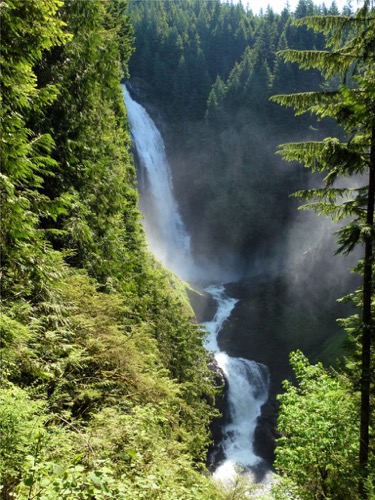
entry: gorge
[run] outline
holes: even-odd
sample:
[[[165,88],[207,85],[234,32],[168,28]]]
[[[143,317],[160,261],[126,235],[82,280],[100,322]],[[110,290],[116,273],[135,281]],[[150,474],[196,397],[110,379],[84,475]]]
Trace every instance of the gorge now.
[[[319,261],[302,259],[301,263],[292,263],[292,269],[277,273],[269,270],[259,273],[259,262],[254,263],[254,269],[235,281],[226,282],[225,278],[232,273],[219,268],[216,262],[203,266],[196,262],[190,247],[190,236],[182,219],[174,193],[172,175],[163,140],[155,124],[143,107],[131,97],[128,90],[123,86],[126,104],[138,166],[138,176],[146,236],[153,252],[172,271],[214,299],[218,309],[213,319],[211,306],[206,312],[204,305],[195,303],[197,316],[209,332],[206,346],[213,354],[227,381],[226,405],[227,410],[221,436],[212,455],[214,476],[229,479],[234,477],[236,468],[257,471],[256,478],[260,481],[273,462],[277,408],[276,395],[282,390],[281,381],[292,376],[288,361],[290,350],[301,348],[310,355],[322,359],[327,351],[327,358],[336,347],[341,334],[336,323],[337,316],[343,313],[343,307],[335,304],[335,297],[331,295],[332,285],[339,275],[336,261],[332,260],[327,251],[322,251]],[[318,290],[311,289],[309,304],[300,299],[306,282],[312,283],[310,275],[320,271],[325,265],[327,270]],[[300,265],[305,269],[305,277],[301,278]],[[343,294],[348,284],[344,280],[342,286]],[[325,302],[320,295],[325,288]]]
[[[7,499],[225,500],[239,498],[368,500],[375,494],[373,341],[374,159],[373,69],[374,9],[367,0],[356,13],[348,3],[341,16],[334,4],[329,8],[301,0],[293,13],[288,6],[279,15],[270,9],[257,15],[241,3],[193,0],[58,0],[38,1],[8,0],[0,8],[2,38],[1,205],[0,426],[3,434],[0,452],[0,496]],[[298,209],[302,200],[310,202],[323,218]],[[358,74],[350,74],[340,62],[355,59]],[[349,79],[342,86],[335,69]],[[331,34],[338,47],[328,45]],[[124,81],[131,92],[124,97]]]
[[[144,227],[150,247],[157,257],[171,270],[175,272],[182,278],[193,283],[203,285],[211,278],[210,271],[201,269],[195,264],[189,248],[189,237],[184,227],[173,193],[171,174],[162,138],[154,123],[144,108],[133,99],[123,84],[124,97],[134,145],[136,150],[140,182],[141,205],[144,216]],[[262,405],[267,401],[268,395],[269,376],[267,367],[252,360],[229,356],[219,348],[219,335],[224,323],[229,320],[232,311],[238,301],[225,295],[225,286],[216,284],[205,288],[205,292],[212,296],[218,308],[213,319],[202,324],[208,331],[205,346],[214,356],[216,362],[225,377],[227,385],[226,403],[228,420],[222,430],[222,440],[215,445],[222,449],[224,458],[214,465],[214,477],[224,481],[233,480],[238,470],[256,470],[262,460],[254,451],[254,435]],[[211,462],[215,463],[214,457]]]

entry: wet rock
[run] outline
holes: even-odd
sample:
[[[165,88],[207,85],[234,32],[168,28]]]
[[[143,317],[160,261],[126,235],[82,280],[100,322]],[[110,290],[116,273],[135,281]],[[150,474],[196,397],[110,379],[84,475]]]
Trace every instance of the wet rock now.
[[[257,425],[254,436],[254,452],[259,456],[264,459],[269,466],[272,466],[275,456],[275,441],[277,437],[276,427],[277,419],[277,401],[272,395],[267,402],[262,407],[260,416],[258,419]]]
[[[215,403],[215,408],[220,412],[220,416],[213,419],[210,426],[211,435],[213,441],[208,450],[207,457],[207,466],[209,470],[213,471],[219,463],[225,459],[224,452],[221,443],[223,435],[222,432],[224,426],[228,420],[228,406],[226,401],[227,397],[228,386],[223,373],[212,355],[212,360],[209,365],[209,368],[215,372],[215,383],[216,387],[221,387],[221,392],[217,395]]]
[[[198,323],[202,323],[213,319],[217,309],[217,305],[215,300],[213,299],[211,295],[204,291],[199,291],[192,289],[187,289],[187,293],[190,301],[190,303],[193,309]]]

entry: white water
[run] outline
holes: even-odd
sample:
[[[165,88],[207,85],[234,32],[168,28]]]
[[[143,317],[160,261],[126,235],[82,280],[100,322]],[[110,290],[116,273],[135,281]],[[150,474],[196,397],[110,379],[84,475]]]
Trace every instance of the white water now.
[[[156,257],[171,270],[185,279],[190,280],[196,279],[197,268],[194,264],[190,250],[190,238],[183,224],[173,193],[170,168],[168,163],[162,138],[154,123],[143,107],[133,100],[124,86],[124,96],[133,140],[140,162],[141,169],[146,173],[147,179],[148,193],[141,206],[145,218],[144,223],[147,240]],[[216,315],[212,321],[204,323],[208,333],[205,343],[205,348],[213,353],[218,364],[224,373],[228,384],[228,400],[231,422],[227,424],[223,430],[223,440],[221,444],[225,454],[225,461],[215,470],[214,477],[225,482],[233,480],[236,476],[239,469],[246,470],[259,464],[261,460],[253,451],[253,437],[261,407],[268,398],[268,372],[265,366],[246,359],[230,357],[219,349],[217,338],[223,324],[229,317],[238,300],[225,296],[224,286],[211,286],[207,290],[218,304]]]
[[[164,143],[160,133],[151,118],[143,107],[132,99],[127,89],[123,86],[124,97],[133,140],[141,166],[141,170],[147,175],[144,183],[148,188],[143,190],[140,208],[144,215],[144,226],[148,243],[153,253],[164,265],[184,279],[190,278],[194,271],[194,266],[191,255],[190,246],[190,237],[185,228],[174,197],[170,168],[165,151]]]
[[[226,483],[234,480],[239,471],[249,469],[259,464],[262,459],[255,454],[253,447],[254,434],[261,408],[268,398],[268,381],[269,377],[267,368],[263,365],[247,359],[231,357],[219,349],[217,337],[225,321],[229,316],[238,300],[226,296],[222,286],[212,286],[205,290],[216,300],[218,306],[217,313],[212,321],[204,323],[208,333],[204,346],[213,353],[217,363],[225,375],[228,385],[228,403],[231,422],[226,425],[223,430],[223,439],[221,444],[225,455],[225,459],[214,472],[214,477]]]

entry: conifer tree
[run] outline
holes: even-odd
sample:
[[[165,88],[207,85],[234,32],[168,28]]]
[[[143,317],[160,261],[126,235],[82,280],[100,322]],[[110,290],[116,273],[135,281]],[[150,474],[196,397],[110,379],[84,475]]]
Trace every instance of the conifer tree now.
[[[218,122],[222,117],[224,103],[226,90],[224,82],[218,76],[215,83],[212,87],[207,103],[207,109],[205,117],[208,120],[212,122]]]
[[[62,4],[60,0],[33,1],[11,0],[0,4],[1,26],[1,115],[1,148],[0,155],[1,169],[0,184],[1,192],[0,215],[1,222],[0,241],[2,289],[3,297],[17,292],[27,295],[32,288],[40,288],[39,282],[45,280],[47,263],[51,255],[38,228],[41,218],[49,215],[54,219],[63,208],[61,200],[53,200],[39,193],[45,178],[53,176],[56,165],[50,154],[54,144],[51,135],[42,133],[30,127],[30,116],[40,117],[46,108],[57,98],[57,86],[41,84],[34,73],[34,67],[42,58],[44,52],[54,46],[59,46],[65,43],[68,37],[63,30],[64,24],[55,14]]]
[[[136,265],[129,252],[138,245],[139,231],[137,224],[138,212],[136,207],[135,172],[128,151],[130,137],[125,128],[126,119],[122,93],[119,82],[127,70],[127,59],[131,51],[131,29],[126,13],[127,1],[112,2],[68,0],[62,4],[59,14],[69,27],[72,39],[60,50],[50,51],[44,58],[43,64],[36,69],[40,80],[48,78],[60,89],[60,98],[51,105],[39,120],[39,126],[54,137],[56,146],[53,156],[57,163],[54,177],[44,181],[44,193],[50,197],[69,196],[70,201],[66,215],[57,221],[58,231],[49,231],[50,239],[56,249],[66,248],[70,251],[68,262],[74,266],[87,268],[90,274],[103,283],[112,275],[123,276],[125,267],[128,272]],[[52,225],[49,218],[44,221],[47,228]]]
[[[193,323],[182,284],[153,260],[145,249],[139,218],[130,149],[130,138],[120,83],[131,50],[131,28],[125,14],[127,0],[8,0],[0,2],[1,28],[1,164],[0,243],[2,284],[0,326],[0,426],[2,433],[0,468],[1,498],[39,498],[50,499],[85,498],[222,498],[210,481],[198,472],[208,444],[208,426],[213,413],[209,403],[215,395],[207,355],[202,343],[203,330]]]
[[[287,161],[299,161],[312,170],[325,173],[324,187],[296,193],[309,201],[308,208],[313,208],[317,213],[330,216],[337,221],[349,219],[338,232],[339,253],[347,254],[359,245],[364,246],[364,259],[357,266],[363,276],[363,282],[361,307],[362,319],[359,331],[361,346],[360,388],[361,396],[359,453],[360,480],[359,493],[361,498],[368,498],[366,483],[369,472],[369,434],[371,411],[370,405],[371,351],[374,345],[374,319],[371,304],[374,283],[373,274],[373,253],[375,238],[374,221],[375,165],[375,88],[374,84],[375,36],[375,25],[374,10],[367,0],[354,16],[315,16],[302,19],[297,22],[322,33],[327,36],[326,50],[313,51],[286,50],[282,54],[286,61],[295,62],[303,69],[317,68],[328,81],[322,91],[274,96],[273,100],[285,106],[293,107],[298,115],[309,112],[320,118],[333,117],[344,131],[346,139],[342,141],[337,138],[327,138],[319,142],[292,143],[281,146],[281,154]],[[364,184],[357,188],[342,188],[338,181],[358,175]],[[334,87],[338,74],[344,84]]]

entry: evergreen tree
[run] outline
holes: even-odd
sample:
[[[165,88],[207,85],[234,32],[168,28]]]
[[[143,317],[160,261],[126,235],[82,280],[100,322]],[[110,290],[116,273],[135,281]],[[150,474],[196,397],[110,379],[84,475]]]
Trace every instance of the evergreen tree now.
[[[308,205],[321,214],[330,215],[335,220],[350,219],[338,232],[339,252],[348,254],[358,245],[364,245],[364,258],[358,267],[363,275],[362,304],[362,318],[360,334],[362,348],[360,392],[361,396],[359,454],[359,464],[362,476],[359,488],[360,498],[367,498],[366,490],[370,464],[369,451],[371,416],[370,398],[371,376],[371,354],[375,340],[372,300],[374,289],[373,266],[373,253],[375,238],[374,223],[375,169],[374,60],[375,33],[374,11],[367,1],[354,17],[340,16],[310,17],[300,21],[308,26],[329,36],[326,51],[305,51],[287,50],[284,54],[285,60],[299,63],[302,68],[318,68],[327,79],[339,73],[348,83],[332,89],[327,88],[320,92],[305,93],[273,97],[275,101],[287,106],[293,106],[298,114],[312,112],[320,118],[328,116],[335,118],[346,134],[347,142],[343,142],[336,138],[327,138],[320,142],[285,144],[281,149],[282,156],[289,161],[299,160],[312,170],[326,173],[324,187],[307,191],[299,194],[312,202]],[[368,180],[365,184],[357,188],[346,189],[336,185],[340,178],[351,178],[358,175]]]
[[[30,126],[31,118],[36,116],[40,118],[45,110],[57,98],[58,90],[55,85],[39,83],[33,68],[42,58],[44,52],[54,46],[59,47],[67,41],[69,36],[64,33],[64,23],[55,15],[62,2],[58,0],[35,1],[12,0],[1,4],[1,120],[1,202],[0,207],[1,229],[0,242],[3,296],[15,293],[27,294],[44,287],[47,280],[47,275],[54,265],[51,250],[43,239],[43,235],[39,228],[40,220],[45,217],[55,218],[65,209],[61,199],[53,199],[40,193],[46,177],[55,175],[57,165],[50,155],[55,143],[50,135]]]
[[[217,124],[223,119],[224,106],[226,89],[224,83],[218,76],[217,79],[211,90],[207,103],[207,109],[205,117],[208,121]]]
[[[1,73],[2,108],[1,113],[1,272],[2,284],[0,326],[2,368],[0,378],[0,426],[3,434],[0,455],[1,498],[88,499],[179,498],[194,499],[223,498],[219,491],[198,469],[203,469],[214,395],[213,377],[208,368],[208,356],[202,344],[204,332],[193,321],[184,286],[147,254],[139,219],[134,167],[131,160],[129,132],[120,84],[131,48],[131,30],[125,11],[127,2],[107,0],[10,0],[0,4],[2,28]]]
[[[51,197],[68,196],[70,201],[67,214],[56,221],[59,232],[51,231],[55,225],[51,219],[43,221],[55,248],[64,248],[70,251],[68,261],[78,267],[84,267],[104,284],[109,277],[124,275],[124,269],[131,270],[136,264],[130,253],[139,243],[139,230],[137,226],[137,194],[135,190],[135,171],[129,159],[130,136],[125,130],[126,115],[121,89],[119,84],[130,53],[131,32],[128,18],[123,15],[125,7],[124,1],[115,5],[111,2],[83,2],[73,0],[64,2],[60,14],[68,25],[73,38],[63,49],[45,54],[43,64],[36,68],[40,79],[47,78],[60,89],[60,99],[54,102],[39,120],[39,126],[54,137],[56,146],[53,156],[57,163],[55,176],[44,183],[44,193]]]

